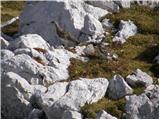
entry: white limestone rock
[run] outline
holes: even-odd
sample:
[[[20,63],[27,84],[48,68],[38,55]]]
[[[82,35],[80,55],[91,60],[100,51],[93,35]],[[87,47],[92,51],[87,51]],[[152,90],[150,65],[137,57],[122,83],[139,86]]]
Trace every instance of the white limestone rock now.
[[[84,50],[86,47],[85,45],[81,46],[77,46],[75,47],[75,51],[77,55],[85,55]]]
[[[1,43],[0,41],[1,47],[1,49],[5,49],[9,46],[9,42],[2,37],[0,35],[0,39]]]
[[[132,73],[132,74],[127,76],[126,79],[127,83],[132,86],[134,87],[138,85],[139,84],[141,84],[147,87],[148,86],[152,84],[153,82],[153,81],[152,77],[148,75],[148,74],[144,72],[139,69],[137,69],[137,70]]]
[[[82,119],[83,115],[82,117],[82,114],[76,111],[69,110],[65,110],[62,116],[62,119]]]
[[[84,11],[85,9],[86,13],[91,15],[97,19],[98,19],[109,13],[107,10],[97,7],[93,6],[89,4],[83,3]]]
[[[147,97],[148,97],[151,101],[152,102],[156,110],[157,109],[157,111],[159,110],[159,86],[158,85],[151,85],[149,86],[145,89],[145,93]],[[156,115],[156,116],[158,116]],[[157,112],[158,113],[158,112]],[[157,118],[158,118],[158,117]]]
[[[103,111],[98,112],[96,118],[97,119],[117,119],[117,118],[113,116],[106,112],[107,111],[101,110]]]
[[[131,4],[131,1],[130,0],[124,1],[126,0],[120,0],[118,1],[113,1],[121,8],[130,8]]]
[[[133,89],[126,83],[123,77],[119,75],[115,75],[109,82],[108,91],[107,89],[108,95],[108,97],[112,98],[110,99],[115,99],[116,100],[121,98],[125,96],[133,93]]]
[[[102,20],[102,24],[103,28],[107,30],[112,28],[113,26],[112,22],[108,19],[107,20],[106,18]]]
[[[93,45],[94,44],[91,44],[87,45],[85,49],[82,51],[86,54],[84,55],[91,56],[95,55],[95,49]]]
[[[34,60],[29,56],[25,54],[20,54],[18,55],[17,55],[8,60],[2,62],[2,67],[4,71],[5,72],[12,71],[18,74],[19,74],[23,77],[24,77],[30,84],[32,80],[33,81],[38,80],[38,83],[36,84],[47,85],[54,83],[56,81],[64,80],[65,79],[69,77],[68,73],[69,72],[65,70],[60,68],[57,68],[49,66],[44,66],[36,61],[37,60]]]
[[[14,49],[21,48],[36,48],[49,49],[49,45],[42,37],[37,34],[25,34],[27,35],[23,35],[19,37],[15,40],[11,42],[10,41],[9,49],[16,50]]]
[[[27,117],[31,108],[31,107],[28,101],[32,92],[32,88],[27,81],[23,78],[19,76],[19,75],[12,72],[8,72],[3,76],[2,77],[1,84],[2,84],[1,88],[2,92],[2,99],[1,103],[2,113],[4,118],[20,118],[22,119]]]
[[[41,106],[44,111],[46,111],[48,112],[46,112],[46,116],[47,115],[52,113],[52,111],[48,111],[47,110],[49,106],[50,107],[51,107],[53,103],[60,99],[63,95],[64,96],[67,91],[68,83],[69,82],[56,82],[56,83],[48,87],[47,92],[46,92],[42,94],[41,93],[41,98],[36,101],[35,102],[40,106]]]
[[[81,79],[70,82],[66,87],[64,87],[62,91],[63,93],[58,97],[59,99],[55,101],[54,99],[56,98],[49,95],[48,96],[53,98],[49,98],[50,100],[47,104],[43,104],[45,102],[41,102],[42,104],[43,105],[41,105],[46,114],[48,118],[62,118],[62,116],[66,110],[70,110],[79,112],[80,111],[80,107],[84,106],[86,103],[90,104],[96,102],[104,96],[106,92],[108,85],[108,80],[103,78],[90,79],[82,78]],[[52,92],[52,95],[56,94],[57,90],[59,92],[57,89]],[[45,101],[42,96],[42,101]],[[63,84],[65,83],[60,83]]]
[[[1,52],[1,60],[5,61],[6,60],[12,58],[14,55],[15,54],[11,51],[6,49],[2,49]]]
[[[119,11],[120,8],[119,7],[114,1],[109,1],[103,0],[99,1],[94,0],[90,1],[87,1],[87,3],[92,5],[96,7],[98,7],[106,10],[110,12],[115,12]]]
[[[124,116],[128,119],[158,119],[159,117],[159,99],[157,93],[158,95],[158,89],[156,88],[157,89],[155,92],[155,88],[153,91],[153,89],[148,91],[148,90],[146,91],[150,92],[150,96],[149,93],[144,93],[138,96],[134,95],[130,96],[126,96],[127,103],[126,104],[125,111],[126,109],[126,116]],[[147,97],[148,96],[150,97]]]
[[[31,48],[19,48],[15,50],[14,51],[14,52],[16,55],[21,54],[26,54],[30,56],[31,57],[38,58],[43,61],[43,62],[46,66],[49,62],[46,58],[44,54],[48,51],[47,50],[40,48],[41,49],[46,52],[41,52]]]
[[[92,21],[91,19],[92,25],[86,25],[90,27],[89,29],[95,30],[95,32],[94,37],[95,36],[99,37],[95,34],[100,32],[104,30],[100,29],[102,28],[101,24],[99,24],[98,18],[103,16],[109,12],[102,9],[87,5],[84,1],[77,1],[73,0],[67,1],[56,0],[54,1],[48,2],[42,1],[36,2],[34,1],[30,2],[26,2],[28,3],[25,8],[21,16],[20,17],[20,33],[22,34],[35,33],[40,35],[41,36],[52,45],[57,46],[62,45],[64,42],[58,34],[54,23],[53,22],[54,20],[58,24],[63,31],[67,31],[68,32],[73,36],[78,39],[81,36],[82,32],[81,30],[85,27],[85,16],[91,16],[89,17],[94,19]],[[92,29],[92,26],[96,26],[96,28],[101,28],[99,29]],[[85,35],[87,31],[83,31]],[[33,16],[31,17],[28,16]]]
[[[125,21],[121,20],[119,26],[119,30],[116,34],[112,41],[114,42],[118,42],[122,44],[125,42],[126,42],[126,41],[130,36],[134,36],[137,32],[137,27],[133,22],[129,20],[130,21]]]
[[[139,5],[142,6],[140,5],[147,6],[148,6],[152,8],[156,8],[159,7],[159,1],[157,0],[146,1],[142,1],[136,0],[137,1],[133,1],[135,2]]]

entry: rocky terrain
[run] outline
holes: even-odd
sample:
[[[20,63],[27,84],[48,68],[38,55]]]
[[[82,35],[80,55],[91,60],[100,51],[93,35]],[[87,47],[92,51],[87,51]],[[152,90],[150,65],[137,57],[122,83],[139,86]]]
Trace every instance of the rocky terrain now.
[[[49,119],[83,119],[87,118],[106,119],[159,119],[159,55],[158,51],[159,47],[159,27],[159,5],[158,1],[98,1],[68,0],[64,1],[58,0],[54,1],[36,1],[20,2],[16,1],[8,2],[3,1],[1,7],[2,11],[1,40],[1,115],[2,118],[38,119],[42,118]]]

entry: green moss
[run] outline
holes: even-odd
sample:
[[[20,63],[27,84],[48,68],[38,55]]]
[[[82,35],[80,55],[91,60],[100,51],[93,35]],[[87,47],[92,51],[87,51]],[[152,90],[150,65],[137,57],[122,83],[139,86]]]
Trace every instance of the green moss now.
[[[19,26],[19,20],[17,20],[17,21],[10,25],[3,28],[2,27],[2,31],[5,35],[6,34],[10,36],[12,36],[18,32]]]
[[[6,22],[11,19],[15,17],[20,15],[22,11],[23,7],[24,9],[25,3],[24,1],[2,1],[1,4],[1,21],[2,23]],[[3,28],[2,31],[4,33],[11,36],[18,32],[19,24],[19,20],[14,23],[8,26]]]
[[[140,84],[138,84],[138,85],[133,88],[134,87],[132,87],[134,91],[133,90],[133,94],[139,95],[144,92],[144,91],[146,87],[144,85]]]
[[[81,108],[81,112],[82,112],[85,118],[94,118],[96,117],[96,113],[97,113],[102,110],[104,110],[108,112],[110,114],[119,118],[123,118],[123,114],[125,111],[125,104],[126,102],[124,98],[121,99],[116,101],[110,99],[103,97],[105,98],[103,98],[97,102],[92,104],[87,104]]]
[[[114,75],[116,74],[120,74],[124,77],[131,73],[138,68],[145,72],[146,72],[152,76],[154,78],[158,78],[156,73],[157,69],[155,69],[153,69],[153,59],[158,53],[158,46],[154,46],[153,48],[153,45],[158,44],[158,35],[148,35],[138,34],[134,36],[129,38],[125,44],[120,47],[115,47],[112,43],[109,48],[106,48],[107,50],[112,52],[118,54],[119,57],[117,61],[109,61],[105,59],[100,58],[97,54],[94,56],[90,57],[91,59],[87,62],[85,63],[79,60],[73,59],[71,60],[71,64],[69,68],[70,76],[69,80],[70,79],[72,80],[77,79],[80,77],[94,78],[97,77],[105,77],[109,79]],[[160,67],[158,66],[156,66],[156,68]],[[156,81],[158,80],[156,79],[155,79]]]
[[[91,57],[93,58],[88,62],[85,63],[79,60],[73,59],[71,59],[71,65],[69,67],[70,74],[70,78],[68,79],[75,80],[73,79],[78,79],[80,77],[93,78],[98,77],[102,77],[111,78],[112,75],[115,68],[112,67],[115,67],[111,65],[107,60],[101,59],[94,57],[96,58]]]
[[[130,20],[132,21],[138,26],[140,34],[141,33],[147,33],[158,34],[159,32],[159,26],[158,28],[159,19],[158,14],[159,16],[158,9],[156,12],[155,10],[145,6],[139,6],[135,5],[130,8],[121,9],[120,12],[112,14],[110,14],[104,17],[104,18],[108,18],[112,20],[114,24],[114,25],[118,27],[118,25],[121,19],[122,20]]]

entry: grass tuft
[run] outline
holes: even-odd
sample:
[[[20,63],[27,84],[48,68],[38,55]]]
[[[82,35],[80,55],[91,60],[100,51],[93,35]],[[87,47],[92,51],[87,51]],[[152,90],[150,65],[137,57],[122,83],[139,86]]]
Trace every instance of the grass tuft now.
[[[104,110],[110,114],[118,118],[123,118],[123,114],[125,111],[125,106],[126,102],[124,98],[120,99],[115,101],[116,100],[112,100],[104,97],[105,98],[103,98],[97,102],[92,104],[87,104],[81,108],[81,111],[85,118],[96,118],[96,113],[97,113],[102,110]]]

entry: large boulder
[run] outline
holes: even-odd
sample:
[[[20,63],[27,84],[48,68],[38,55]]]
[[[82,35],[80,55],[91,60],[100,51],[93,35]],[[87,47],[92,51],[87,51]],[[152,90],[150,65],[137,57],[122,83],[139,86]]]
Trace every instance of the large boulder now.
[[[117,119],[117,118],[107,113],[107,112],[103,110],[99,112],[98,111],[96,118],[97,119]]]
[[[51,107],[52,104],[58,100],[64,95],[65,95],[66,91],[67,91],[68,83],[69,82],[58,82],[48,87],[48,89],[46,93],[40,95],[41,98],[39,99],[38,97],[36,101],[32,101],[35,102],[39,105],[37,106],[42,106],[42,108],[45,112],[46,110],[46,106],[49,107]],[[48,114],[47,112],[46,114]]]
[[[126,79],[127,83],[133,87],[135,87],[140,84],[146,86],[146,87],[152,84],[153,82],[153,81],[152,77],[148,75],[148,74],[144,72],[139,69],[137,69],[137,70],[132,73],[132,74],[127,76]]]
[[[137,32],[137,27],[133,22],[129,20],[130,21],[125,21],[121,20],[119,26],[119,31],[118,31],[113,39],[113,42],[118,42],[122,44],[127,41],[125,40],[127,39],[131,36],[134,36]]]
[[[25,54],[19,54],[5,61],[2,61],[2,67],[4,71],[2,72],[7,72],[12,71],[18,74],[19,74],[26,79],[29,83],[34,84],[41,84],[46,85],[51,84],[56,81],[63,80],[69,77],[68,72],[66,69],[57,68],[49,66],[45,66],[40,63],[39,59],[33,59],[29,56]]]
[[[27,35],[23,35],[19,37],[15,40],[11,42],[10,41],[9,49],[13,49],[12,50],[19,48],[36,48],[49,49],[49,44],[40,36],[36,34],[25,34]]]
[[[108,91],[107,89],[108,94],[108,98],[109,97],[112,99],[116,100],[121,98],[125,96],[133,93],[133,91],[131,87],[126,83],[123,77],[119,75],[115,75],[109,82]]]
[[[78,2],[73,0],[65,1],[58,0],[54,1],[47,2],[43,1],[38,1],[40,2],[31,1],[27,2],[27,4],[21,16],[20,17],[20,33],[23,34],[34,33],[38,34],[51,44],[55,46],[65,44],[67,40],[69,43],[77,41],[77,39],[82,36],[80,35],[85,35],[85,37],[88,33],[88,30],[91,30],[93,36],[99,36],[99,34],[102,34],[103,30],[101,25],[98,19],[108,13],[106,10],[88,5],[83,1],[78,1]],[[68,38],[70,37],[65,38],[65,35],[71,35],[73,39]],[[88,26],[87,31],[84,30],[85,26]],[[87,36],[90,37],[90,35]],[[58,33],[61,32],[60,34]]]
[[[6,49],[2,49],[1,52],[1,60],[6,60],[12,58],[14,55],[15,54],[11,51]]]
[[[77,112],[80,112],[80,107],[84,106],[86,103],[90,104],[96,102],[104,96],[106,92],[108,85],[108,80],[103,78],[90,79],[82,78],[81,79],[73,81],[69,83],[64,82],[60,83],[56,83],[52,85],[52,89],[51,89],[38,100],[41,101],[37,104],[41,104],[40,105],[45,112],[48,118],[61,118],[63,117],[61,116],[66,114],[66,110],[71,110],[76,112],[76,117],[77,115],[79,116]]]
[[[153,113],[154,118],[159,118],[159,86],[157,85],[152,85],[148,86],[145,90],[145,93],[146,95],[151,101],[154,106],[154,110],[155,109]]]
[[[126,116],[124,116],[128,119],[158,119],[159,117],[159,87],[156,85],[151,85],[146,88],[145,93],[142,94],[138,96],[134,95],[130,96],[127,96],[126,99],[127,100],[125,109],[126,111]]]
[[[26,80],[18,75],[12,72],[9,72],[2,76],[1,83],[2,83],[1,87],[2,95],[1,94],[2,99],[1,104],[2,114],[4,118],[18,118],[20,119],[27,118],[29,112],[32,108],[28,101],[30,96],[31,96],[32,90],[32,88]]]

